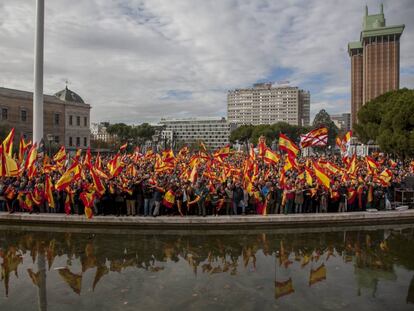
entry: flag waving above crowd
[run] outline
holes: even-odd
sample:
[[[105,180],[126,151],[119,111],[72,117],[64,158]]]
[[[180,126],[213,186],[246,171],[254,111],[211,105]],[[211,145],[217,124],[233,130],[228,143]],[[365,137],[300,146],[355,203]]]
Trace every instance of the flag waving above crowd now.
[[[320,127],[300,136],[300,144],[302,148],[318,146],[326,146],[328,142],[328,129],[325,127]]]

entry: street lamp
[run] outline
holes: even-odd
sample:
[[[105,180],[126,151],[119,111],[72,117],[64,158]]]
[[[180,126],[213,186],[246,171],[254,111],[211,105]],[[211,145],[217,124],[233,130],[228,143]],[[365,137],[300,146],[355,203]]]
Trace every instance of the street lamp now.
[[[49,143],[49,156],[51,156],[51,144],[54,138],[52,134],[47,134],[47,139]]]

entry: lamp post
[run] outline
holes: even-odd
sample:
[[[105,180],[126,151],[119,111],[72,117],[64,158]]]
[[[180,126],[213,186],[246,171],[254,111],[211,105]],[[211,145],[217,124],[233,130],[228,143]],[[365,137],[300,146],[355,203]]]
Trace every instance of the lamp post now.
[[[47,139],[49,143],[49,156],[51,156],[51,144],[54,138],[52,134],[47,134]]]

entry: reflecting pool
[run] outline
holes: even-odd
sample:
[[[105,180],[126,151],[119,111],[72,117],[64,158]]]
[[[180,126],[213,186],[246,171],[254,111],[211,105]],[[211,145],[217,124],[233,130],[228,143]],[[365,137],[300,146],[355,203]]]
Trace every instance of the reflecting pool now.
[[[85,233],[86,229],[50,229],[0,227],[0,258],[1,270],[0,293],[0,310],[274,310],[414,310],[414,224],[395,227],[373,227],[337,229],[324,232],[302,229],[256,231],[146,231],[142,232],[105,230]]]

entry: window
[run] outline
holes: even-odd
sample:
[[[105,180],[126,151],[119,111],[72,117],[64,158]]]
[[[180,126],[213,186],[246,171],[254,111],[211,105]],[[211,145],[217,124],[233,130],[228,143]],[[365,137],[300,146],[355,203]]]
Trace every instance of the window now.
[[[80,137],[76,137],[76,146],[79,147],[80,145]]]
[[[27,120],[27,111],[25,110],[21,110],[21,120],[22,122],[26,122]]]
[[[59,136],[54,136],[54,142],[57,144],[59,144],[60,138],[59,140]]]
[[[7,120],[8,118],[8,109],[6,108],[2,108],[1,111],[2,116],[2,120]]]
[[[87,147],[87,137],[84,137],[84,146]]]
[[[73,117],[71,114],[69,117],[69,125],[73,125]]]
[[[60,121],[60,114],[56,113],[54,115],[54,125],[59,125]]]
[[[69,137],[69,146],[73,146],[73,141],[72,137]]]
[[[84,126],[87,127],[88,122],[87,121],[87,117],[84,117]]]
[[[77,124],[75,125],[80,126],[80,116],[77,116],[76,118],[76,122]]]

